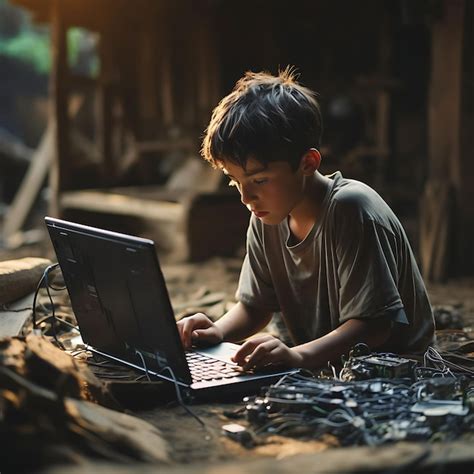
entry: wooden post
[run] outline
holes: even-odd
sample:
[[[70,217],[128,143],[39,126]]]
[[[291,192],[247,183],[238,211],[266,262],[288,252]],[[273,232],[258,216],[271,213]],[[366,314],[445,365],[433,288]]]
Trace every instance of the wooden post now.
[[[159,78],[161,97],[160,96],[162,123],[164,129],[168,129],[175,123],[174,96],[174,91],[172,79],[172,63],[171,58],[172,36],[170,29],[169,22],[172,21],[170,17],[172,13],[172,9],[163,7],[161,10],[161,16],[158,17],[160,28],[158,38],[160,54],[159,74]]]
[[[67,189],[70,184],[70,165],[68,161],[68,130],[69,126],[67,108],[68,92],[67,87],[68,75],[66,31],[62,9],[63,2],[59,0],[52,0],[51,5],[51,39],[52,65],[50,83],[50,94],[52,101],[50,122],[54,132],[54,144],[53,161],[50,174],[50,192],[49,211],[50,215],[56,216],[60,215],[59,195],[62,190]]]
[[[457,197],[458,208],[456,216],[457,222],[457,228],[455,238],[456,259],[460,273],[474,275],[474,253],[473,249],[474,233],[474,161],[472,156],[474,147],[474,86],[474,5],[472,1],[464,1],[464,25],[461,29],[463,37],[461,89],[460,99],[459,150],[459,161],[453,168],[453,181],[457,191]]]
[[[421,207],[420,244],[423,271],[425,278],[435,281],[441,281],[451,274],[458,274],[460,269],[455,267],[461,262],[451,250],[453,246],[453,239],[456,232],[463,228],[458,211],[469,204],[460,200],[463,184],[460,148],[461,112],[463,61],[463,41],[465,0],[443,0],[442,5],[442,17],[435,20],[432,26],[432,59],[428,111],[428,124],[429,178],[427,182]],[[450,221],[456,228],[451,228]],[[454,195],[458,203],[455,204]]]
[[[216,27],[213,25],[214,17],[214,12],[210,9],[208,10],[202,7],[204,10],[195,25],[196,31],[196,39],[198,55],[196,69],[197,93],[197,124],[200,129],[204,129],[208,124],[212,110],[217,104],[221,96],[218,58],[217,47],[217,40],[214,33]]]
[[[113,74],[111,62],[113,57],[113,28],[105,28],[101,33],[99,45],[100,67],[100,71],[96,91],[96,110],[97,118],[96,127],[97,141],[102,161],[102,181],[108,184],[112,183],[115,173],[112,151],[111,141],[112,137],[112,104],[111,89]]]
[[[459,181],[459,165],[461,94],[462,64],[463,25],[464,15],[464,0],[444,0],[443,18],[434,22],[432,29],[432,63],[428,113],[429,140],[428,147],[430,162],[429,178],[434,179],[446,179]]]
[[[166,20],[162,14],[166,9],[165,2],[149,2],[142,3],[140,17],[136,23],[140,25],[138,31],[133,31],[131,40],[135,43],[134,64],[136,71],[135,81],[139,84],[137,91],[138,114],[141,125],[139,138],[148,140],[156,138],[159,128],[162,124],[160,118],[160,90],[161,86],[159,73],[160,67],[160,56],[165,48],[170,46],[159,40],[166,25]],[[123,29],[129,29],[124,20]]]

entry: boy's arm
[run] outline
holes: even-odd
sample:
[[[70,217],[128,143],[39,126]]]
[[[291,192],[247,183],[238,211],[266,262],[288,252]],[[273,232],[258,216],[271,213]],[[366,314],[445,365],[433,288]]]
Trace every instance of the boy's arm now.
[[[205,314],[200,313],[184,318],[177,323],[178,331],[183,344],[185,348],[191,347],[192,343],[200,343],[216,344],[223,341],[232,341],[236,342],[256,333],[268,324],[272,316],[271,312],[262,311],[239,302],[214,324]]]
[[[223,316],[214,324],[222,331],[223,336],[223,340],[233,342],[238,342],[256,333],[265,327],[271,321],[272,313],[267,311],[249,306],[239,301]]]
[[[341,354],[347,354],[355,344],[362,342],[375,349],[388,340],[391,330],[391,322],[389,318],[385,317],[380,318],[368,320],[354,319],[349,319],[334,330],[324,336],[317,339],[293,348],[301,357],[302,367],[307,368],[314,368],[326,365],[328,361],[335,362],[340,361]]]
[[[375,349],[386,341],[390,335],[391,327],[390,318],[382,317],[376,319],[368,320],[351,319],[345,322],[339,327],[321,338],[290,348],[281,341],[269,335],[253,338],[245,342],[232,358],[246,370],[254,367],[258,368],[268,364],[283,365],[289,367],[314,369],[326,365],[328,361],[335,362],[339,361],[342,354],[347,354],[355,344],[362,342]]]

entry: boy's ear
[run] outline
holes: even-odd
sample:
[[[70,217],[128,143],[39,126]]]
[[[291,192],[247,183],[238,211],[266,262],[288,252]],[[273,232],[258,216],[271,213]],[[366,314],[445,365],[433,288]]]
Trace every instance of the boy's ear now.
[[[321,162],[321,155],[319,151],[315,148],[311,148],[304,154],[301,160],[300,164],[300,168],[304,175],[312,175],[315,171],[319,169]]]

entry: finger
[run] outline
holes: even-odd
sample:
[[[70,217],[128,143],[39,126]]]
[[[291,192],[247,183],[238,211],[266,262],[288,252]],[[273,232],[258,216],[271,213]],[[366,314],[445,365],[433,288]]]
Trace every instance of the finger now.
[[[276,339],[269,335],[255,337],[245,342],[233,356],[232,356],[231,360],[239,364],[239,365],[243,365],[246,361],[246,357],[250,355],[255,349],[259,345],[270,340]]]
[[[257,368],[267,364],[271,361],[271,353],[277,349],[279,345],[279,340],[273,339],[259,345],[248,357],[243,367],[244,370],[249,370],[253,368]]]
[[[184,322],[182,332],[183,336],[182,338],[184,347],[187,349],[191,347],[192,343],[192,333],[194,329],[195,325],[195,321],[191,317]]]
[[[192,338],[193,342],[204,342],[213,343],[217,342],[218,338],[215,331],[214,327],[209,327],[211,328],[194,330],[192,333]]]
[[[184,324],[182,320],[177,322],[177,328],[180,339],[184,347],[184,345],[183,326]]]
[[[257,340],[260,338],[255,338],[245,342],[234,354],[231,359],[233,361],[242,366],[246,361],[247,356],[249,356],[262,341]]]
[[[248,362],[255,364],[252,368],[259,370],[270,366],[274,367],[283,366],[288,366],[287,361],[285,356],[285,352],[281,346],[279,346],[265,353],[262,357],[257,360]],[[244,370],[249,370],[248,368]]]
[[[196,328],[208,328],[212,323],[206,315],[202,313],[198,313],[194,315],[183,319],[182,322],[182,338],[183,344],[185,348],[190,348],[192,345],[193,334]]]

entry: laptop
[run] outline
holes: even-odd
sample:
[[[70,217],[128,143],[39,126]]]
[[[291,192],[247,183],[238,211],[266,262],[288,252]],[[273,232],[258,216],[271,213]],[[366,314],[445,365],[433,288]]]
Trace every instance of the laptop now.
[[[58,219],[46,217],[45,221],[71,301],[83,342],[91,351],[177,385],[182,393],[189,398],[218,398],[256,393],[260,387],[270,385],[283,376],[296,370],[278,370],[258,372],[244,372],[230,359],[240,346],[226,342],[210,347],[195,348],[186,352],[180,340],[175,318],[153,241]]]

